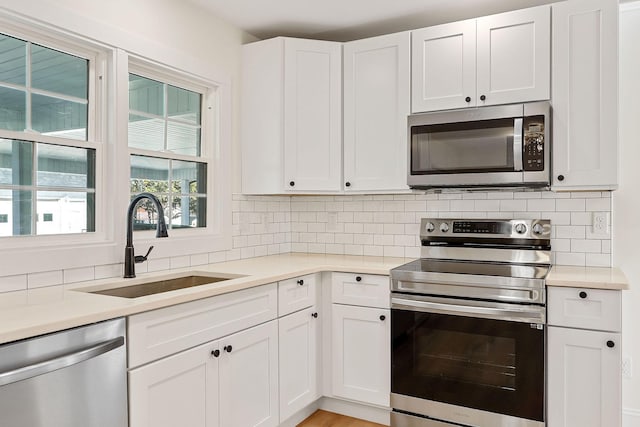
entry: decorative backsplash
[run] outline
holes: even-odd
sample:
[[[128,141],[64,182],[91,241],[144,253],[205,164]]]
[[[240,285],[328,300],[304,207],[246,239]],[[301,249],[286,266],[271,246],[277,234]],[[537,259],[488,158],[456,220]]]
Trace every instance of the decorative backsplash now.
[[[593,266],[611,266],[611,245],[610,230],[608,235],[593,234],[592,225],[594,212],[602,213],[609,219],[611,215],[611,192],[578,192],[564,193],[542,192],[507,192],[468,192],[432,194],[307,196],[245,196],[237,194],[233,196],[232,214],[233,233],[232,250],[164,258],[150,258],[149,262],[135,266],[138,272],[169,270],[218,262],[291,252],[298,252],[418,258],[420,253],[420,244],[418,236],[420,219],[425,217],[484,218],[543,218],[552,220],[552,247],[554,263],[560,265]],[[123,267],[121,263],[0,277],[0,292],[18,290],[115,277],[122,275]]]

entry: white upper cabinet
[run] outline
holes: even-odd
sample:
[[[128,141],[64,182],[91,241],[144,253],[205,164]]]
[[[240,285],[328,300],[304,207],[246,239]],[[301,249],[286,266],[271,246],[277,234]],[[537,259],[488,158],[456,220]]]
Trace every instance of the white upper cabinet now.
[[[412,63],[412,112],[420,112],[488,105],[506,104],[549,99],[550,95],[550,6],[541,6],[422,29],[413,32]]]
[[[342,130],[341,43],[279,37],[243,46],[242,91],[241,103],[242,185],[244,194],[275,194],[284,192],[337,191],[341,190],[342,158]]]
[[[551,46],[550,9],[549,5],[532,8],[483,17],[477,20],[477,85],[478,105],[492,105],[550,99],[550,50]]]
[[[618,2],[614,0],[572,0],[552,5],[553,24],[553,76],[552,93],[553,115],[553,166],[552,189],[557,190],[608,190],[618,188],[618,134]]]
[[[410,32],[404,32],[345,43],[343,55],[344,65],[344,191],[397,190],[409,189],[406,184],[407,152],[407,117],[410,107]]]
[[[435,26],[413,31],[412,56],[412,112],[418,112],[460,108],[476,104],[476,19]]]

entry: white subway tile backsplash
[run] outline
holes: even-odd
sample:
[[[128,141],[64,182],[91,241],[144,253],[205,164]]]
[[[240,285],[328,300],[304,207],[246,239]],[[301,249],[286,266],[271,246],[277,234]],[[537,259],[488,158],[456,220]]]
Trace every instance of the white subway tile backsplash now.
[[[124,274],[124,264],[120,263],[116,264],[101,265],[95,266],[95,279],[98,280],[107,278],[111,278],[121,276]]]
[[[22,275],[16,275],[10,276],[0,277],[0,293],[4,292],[8,292],[22,290],[26,290],[28,285],[27,277],[26,273]]]
[[[63,270],[63,280],[65,284],[70,283],[74,283],[86,281],[90,281],[95,279],[95,267],[91,266],[92,267],[86,267],[69,269]]]
[[[190,256],[190,266],[194,267],[208,264],[209,260],[208,254],[207,253],[203,253],[201,254],[195,254]]]
[[[572,212],[585,211],[585,199],[567,199],[565,200],[556,200],[556,211],[562,211],[566,212],[567,211]]]
[[[171,257],[170,260],[170,269],[184,268],[190,266],[190,256],[177,256],[175,257]]]
[[[611,258],[610,254],[604,253],[599,254],[595,253],[588,253],[584,255],[586,255],[585,262],[586,265],[596,267],[609,267],[611,264]]]
[[[30,289],[63,284],[63,270],[56,270],[54,271],[43,272],[35,273],[31,273],[27,275],[27,287]]]
[[[588,211],[611,211],[611,198],[602,198],[600,199],[586,199],[586,205],[585,209]]]
[[[585,253],[601,253],[602,247],[601,240],[573,239],[571,241],[571,252],[578,253],[584,252]]]
[[[561,265],[576,266],[586,266],[586,258],[584,253],[569,253],[559,252],[555,254],[555,264]]]
[[[527,211],[527,200],[514,199],[512,200],[500,200],[500,212],[522,212]]]

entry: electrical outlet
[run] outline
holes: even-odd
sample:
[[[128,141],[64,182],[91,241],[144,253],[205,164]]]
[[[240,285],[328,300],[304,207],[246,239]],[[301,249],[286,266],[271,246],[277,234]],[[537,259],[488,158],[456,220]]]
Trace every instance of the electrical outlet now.
[[[632,378],[632,360],[630,356],[626,355],[625,354],[622,358],[622,362],[621,369],[623,378],[627,378],[628,379]]]
[[[602,236],[609,236],[609,212],[593,212],[592,221],[592,234]]]

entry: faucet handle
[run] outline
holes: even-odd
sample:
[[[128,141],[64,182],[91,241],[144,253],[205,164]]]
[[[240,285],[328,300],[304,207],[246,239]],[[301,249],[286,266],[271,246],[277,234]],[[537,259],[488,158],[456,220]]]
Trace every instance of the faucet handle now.
[[[153,250],[154,246],[150,246],[147,252],[144,256],[139,255],[134,257],[135,263],[141,263],[147,261],[147,259],[152,250]]]

